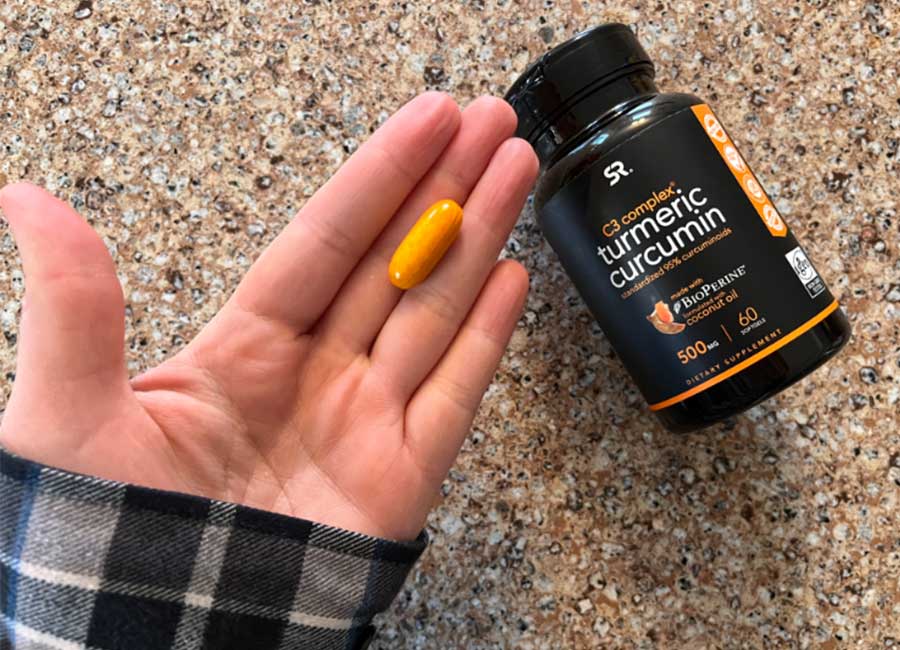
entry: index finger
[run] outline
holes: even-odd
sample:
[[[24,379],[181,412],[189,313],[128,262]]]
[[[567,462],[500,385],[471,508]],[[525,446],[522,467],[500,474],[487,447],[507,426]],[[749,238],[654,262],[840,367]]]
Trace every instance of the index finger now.
[[[305,332],[315,323],[332,300],[347,276],[409,194],[448,145],[460,122],[459,108],[449,95],[430,91],[410,101],[385,123],[308,202],[253,265],[224,310],[237,309],[286,326],[298,334]]]

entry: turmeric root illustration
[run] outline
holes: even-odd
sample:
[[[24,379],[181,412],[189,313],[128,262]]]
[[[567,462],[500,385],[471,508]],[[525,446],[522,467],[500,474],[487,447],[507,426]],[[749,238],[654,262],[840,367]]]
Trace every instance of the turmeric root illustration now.
[[[665,302],[660,301],[655,304],[653,312],[647,316],[647,320],[661,333],[669,335],[673,335],[681,333],[687,326],[683,323],[678,323],[674,321],[674,316],[668,306]]]
[[[674,317],[668,306],[665,302],[659,301],[655,304],[654,313],[658,318],[658,319],[664,323],[670,324],[674,322]]]

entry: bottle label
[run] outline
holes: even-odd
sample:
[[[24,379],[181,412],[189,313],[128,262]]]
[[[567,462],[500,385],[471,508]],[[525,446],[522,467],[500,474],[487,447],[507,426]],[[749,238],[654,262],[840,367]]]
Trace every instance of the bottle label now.
[[[678,112],[614,148],[556,194],[542,209],[544,231],[597,320],[654,410],[665,409],[726,380],[796,339],[836,310],[839,306],[714,113],[704,103]]]

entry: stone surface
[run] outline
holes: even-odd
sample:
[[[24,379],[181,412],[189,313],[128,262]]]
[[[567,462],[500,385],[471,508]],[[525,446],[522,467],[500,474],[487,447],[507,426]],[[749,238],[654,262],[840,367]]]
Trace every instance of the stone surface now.
[[[697,93],[713,103],[853,320],[856,337],[839,358],[777,398],[716,429],[683,437],[670,436],[656,423],[565,277],[526,210],[506,250],[532,271],[533,287],[519,330],[430,523],[434,543],[381,627],[377,648],[900,648],[900,221],[897,202],[900,130],[900,6],[892,0],[581,2],[313,2],[110,0],[11,1],[0,4],[0,181],[31,178],[75,204],[105,238],[118,263],[128,302],[128,358],[134,373],[173,354],[214,314],[257,254],[307,198],[392,110],[421,89],[444,88],[464,103],[483,93],[500,93],[530,59],[554,43],[601,21],[632,23],[657,63],[660,86]],[[0,286],[4,393],[11,384],[22,279],[13,243],[3,232]]]

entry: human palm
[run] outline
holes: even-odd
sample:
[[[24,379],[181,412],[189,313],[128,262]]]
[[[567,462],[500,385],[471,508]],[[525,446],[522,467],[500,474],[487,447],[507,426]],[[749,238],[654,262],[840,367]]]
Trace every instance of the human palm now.
[[[100,237],[65,204],[32,185],[15,184],[0,191],[0,203],[18,245],[26,277],[15,386],[0,429],[0,443],[14,453],[61,468],[142,485],[227,500],[394,539],[415,538],[463,440],[520,313],[527,289],[527,275],[519,263],[495,262],[534,180],[537,164],[528,144],[513,138],[515,115],[500,99],[482,98],[461,112],[448,96],[429,92],[410,102],[385,124],[306,205],[253,266],[220,312],[187,347],[159,366],[129,380],[124,359],[124,300],[112,261]],[[423,209],[442,197],[464,202],[466,218],[460,237],[428,280],[405,293],[389,284],[387,268],[391,252]]]

